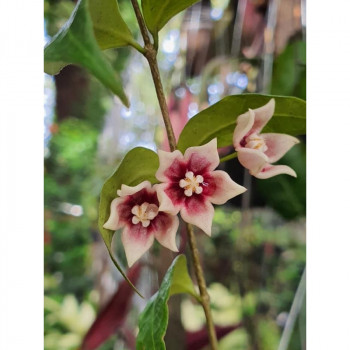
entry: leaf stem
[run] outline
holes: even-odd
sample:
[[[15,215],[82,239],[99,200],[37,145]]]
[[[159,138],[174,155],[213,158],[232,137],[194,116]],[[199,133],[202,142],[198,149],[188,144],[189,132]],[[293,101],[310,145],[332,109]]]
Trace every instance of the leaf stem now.
[[[137,294],[143,299],[144,299],[144,297],[138,290],[135,286],[130,280],[121,268],[115,258],[110,248],[108,246],[107,249],[109,253],[111,259],[118,270],[122,275],[123,277]]]
[[[145,48],[144,48],[140,45],[139,44],[137,41],[133,40],[129,40],[129,45],[133,47],[138,51],[144,55],[146,52]]]
[[[154,35],[153,34],[154,46],[157,51],[158,51],[159,40],[158,33]]]
[[[149,34],[140,9],[137,0],[131,0],[144,42],[146,51],[144,55],[148,60],[157,95],[167,134],[170,150],[175,152],[176,148],[176,140],[170,119],[166,101],[157,63],[157,42],[153,45],[150,40]],[[212,350],[217,350],[218,346],[215,328],[210,308],[210,299],[207,290],[203,272],[200,262],[198,250],[192,226],[191,224],[187,224],[187,228],[189,239],[189,243],[196,276],[201,296],[200,301],[204,310],[207,322],[207,327]]]
[[[220,163],[226,162],[227,161],[231,159],[233,159],[237,157],[237,152],[235,152],[233,153],[228,155],[224,157],[220,158]]]

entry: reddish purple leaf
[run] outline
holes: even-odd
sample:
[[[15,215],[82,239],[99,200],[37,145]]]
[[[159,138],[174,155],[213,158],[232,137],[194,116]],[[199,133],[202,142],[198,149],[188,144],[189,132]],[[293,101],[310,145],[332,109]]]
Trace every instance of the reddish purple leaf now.
[[[186,337],[187,349],[190,350],[199,350],[209,344],[209,340],[207,328],[203,327],[201,330],[194,332],[187,332]],[[232,326],[227,326],[223,327],[219,326],[215,326],[217,337],[218,341],[219,340],[231,332],[242,326],[242,322]]]
[[[97,348],[102,344],[124,324],[129,310],[134,292],[128,283],[125,280],[120,283],[116,292],[104,308],[100,312],[84,338],[81,348],[81,350],[93,350]],[[141,268],[141,264],[135,264],[128,272],[127,276],[134,285],[138,280]]]

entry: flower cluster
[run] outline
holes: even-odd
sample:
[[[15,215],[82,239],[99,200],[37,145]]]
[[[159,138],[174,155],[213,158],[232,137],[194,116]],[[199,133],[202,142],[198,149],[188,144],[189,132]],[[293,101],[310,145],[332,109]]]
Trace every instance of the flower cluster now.
[[[183,155],[179,150],[171,152],[158,151],[160,165],[155,175],[160,183],[152,186],[149,181],[145,181],[134,187],[123,185],[117,192],[118,197],[111,202],[110,217],[103,227],[112,230],[123,229],[121,236],[129,266],[133,265],[152,245],[155,239],[163,246],[177,253],[176,234],[179,225],[178,212],[184,221],[198,227],[210,236],[214,212],[213,204],[224,204],[230,199],[243,193],[247,190],[233,181],[226,172],[216,169],[220,162],[217,147],[217,140],[213,139],[205,145],[188,148]],[[250,110],[237,118],[237,125],[233,135],[233,143],[241,164],[249,170],[251,175],[263,179],[283,173],[296,176],[295,172],[288,166],[271,164],[278,160],[294,145],[299,142],[295,137],[282,134],[261,134],[260,132],[273,115],[275,103],[273,99],[263,107],[254,110]]]

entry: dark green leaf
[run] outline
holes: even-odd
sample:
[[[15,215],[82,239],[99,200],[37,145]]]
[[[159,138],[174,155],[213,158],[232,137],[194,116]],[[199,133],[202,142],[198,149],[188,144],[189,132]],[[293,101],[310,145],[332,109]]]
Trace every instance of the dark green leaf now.
[[[104,223],[107,221],[110,215],[110,205],[113,199],[117,197],[117,190],[120,189],[122,184],[133,186],[137,185],[143,181],[147,180],[153,183],[158,182],[154,175],[159,166],[159,160],[156,153],[148,149],[140,147],[137,147],[128,152],[115,172],[105,183],[102,189],[101,194],[99,210],[99,219],[98,223],[99,229],[111,257],[115,265],[125,279],[129,281],[130,285],[140,294],[127,278],[125,274],[114,257],[111,248],[112,239],[115,232],[104,228],[103,227]]]
[[[238,116],[248,111],[249,108],[254,109],[263,106],[272,98],[276,100],[275,113],[263,131],[267,132],[284,133],[292,135],[302,135],[306,133],[306,102],[300,99],[293,97],[286,97],[255,94],[241,94],[226,97],[217,103],[206,109],[200,112],[190,120],[185,126],[179,138],[177,148],[183,152],[189,147],[205,144],[216,137],[218,141],[218,147],[223,147],[232,145],[233,132],[236,125],[236,120]]]
[[[92,19],[94,32],[97,41],[101,49],[125,46],[135,42],[131,33],[120,13],[117,0],[89,0],[90,14]]]
[[[265,203],[286,219],[292,220],[301,217],[305,217],[306,213],[306,148],[304,143],[300,143],[292,148],[282,159],[277,162],[279,164],[288,165],[297,172],[297,179],[286,175],[282,176],[277,176],[261,181],[256,181],[257,188]]]
[[[302,41],[297,41],[288,45],[282,53],[277,58],[274,63],[271,90],[271,94],[282,95],[290,95],[302,98],[305,98],[306,63],[306,43]]]
[[[189,7],[200,0],[161,0],[163,1],[155,0],[142,0],[142,5],[143,15],[145,19],[146,24],[149,30],[152,34],[155,39],[158,33],[170,19],[183,10]]]
[[[187,293],[193,296],[198,300],[200,298],[194,289],[194,287],[187,270],[185,255],[179,255],[174,260],[172,264],[169,268],[163,280],[159,290],[150,300],[139,318],[139,330],[136,347],[137,350],[161,350],[165,349],[165,344],[163,339],[166,332],[168,321],[168,312],[167,301],[171,295],[182,293]]]
[[[45,48],[44,54],[45,66],[45,72],[49,74],[57,74],[65,65],[72,64],[80,65],[84,67],[117,95],[126,106],[130,106],[128,100],[123,90],[121,80],[110,64],[103,55],[94,36],[93,25],[88,10],[88,0],[80,0],[77,4],[70,18],[52,40]]]

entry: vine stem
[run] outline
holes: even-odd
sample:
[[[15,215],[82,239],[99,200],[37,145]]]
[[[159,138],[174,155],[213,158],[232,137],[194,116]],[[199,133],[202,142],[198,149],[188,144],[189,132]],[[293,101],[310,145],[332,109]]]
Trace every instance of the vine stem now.
[[[148,61],[150,68],[156,91],[156,92],[164,122],[168,138],[170,149],[172,151],[176,150],[176,141],[173,129],[170,121],[169,114],[163,88],[161,81],[159,70],[157,62],[157,51],[154,47],[150,40],[145,22],[138,4],[137,0],[131,0],[135,13],[141,32],[145,45],[145,51],[144,55]]]
[[[141,32],[145,45],[145,50],[144,55],[148,61],[156,91],[157,96],[166,130],[171,152],[176,150],[176,140],[170,119],[166,101],[157,63],[157,50],[151,42],[146,25],[139,6],[137,0],[131,0],[135,13]],[[201,297],[201,302],[206,318],[209,338],[212,350],[218,350],[218,345],[215,328],[210,307],[210,298],[207,289],[202,267],[200,263],[199,254],[192,224],[187,224],[187,229],[189,240],[189,244],[191,252],[195,273],[199,288]]]
[[[210,298],[207,289],[203,271],[200,263],[199,254],[193,229],[193,227],[191,224],[187,224],[187,228],[189,239],[189,244],[192,256],[192,258],[195,270],[195,273],[199,288],[201,297],[201,303],[206,317],[208,333],[211,346],[213,350],[218,350],[218,345],[215,327],[212,316],[210,306]]]

